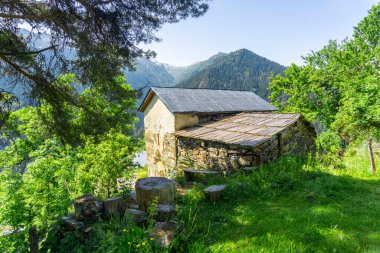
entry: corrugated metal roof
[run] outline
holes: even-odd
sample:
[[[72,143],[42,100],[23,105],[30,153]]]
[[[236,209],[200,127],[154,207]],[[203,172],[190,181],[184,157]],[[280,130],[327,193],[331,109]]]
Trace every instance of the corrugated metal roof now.
[[[224,117],[214,121],[209,122],[175,132],[177,136],[189,137],[197,139],[213,141],[244,146],[256,146],[270,139],[274,135],[284,130],[288,126],[296,122],[300,118],[300,114],[286,114],[264,113],[241,113],[236,115]]]
[[[206,113],[219,112],[217,113],[228,112],[265,111],[273,111],[278,109],[254,93],[249,91],[218,90],[206,89],[193,89],[173,88],[151,87],[151,88],[139,109],[139,111],[144,111],[146,107],[153,95],[151,94],[156,94],[172,113]]]

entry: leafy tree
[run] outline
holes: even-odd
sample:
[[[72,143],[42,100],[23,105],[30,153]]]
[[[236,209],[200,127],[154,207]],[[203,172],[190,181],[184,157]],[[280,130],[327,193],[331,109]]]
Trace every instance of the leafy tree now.
[[[380,106],[378,99],[380,92],[380,45],[380,3],[373,6],[368,15],[355,27],[352,39],[348,39],[339,44],[335,41],[331,41],[328,45],[318,52],[314,52],[305,58],[305,66],[292,65],[285,72],[284,76],[276,76],[270,86],[273,91],[271,98],[284,110],[304,113],[307,118],[322,125],[324,129],[336,131],[346,143],[354,141],[368,141],[373,174],[376,170],[372,150],[372,141],[380,138]]]
[[[68,126],[64,126],[66,118],[62,118],[64,103],[81,108],[87,108],[91,106],[78,99],[76,92],[69,87],[57,85],[56,79],[60,74],[69,72],[76,73],[81,84],[88,85],[101,86],[100,91],[105,93],[108,99],[112,99],[116,91],[112,87],[115,82],[114,77],[121,75],[121,68],[125,66],[133,67],[134,59],[139,56],[152,57],[154,52],[141,50],[140,44],[159,40],[154,34],[164,23],[172,23],[188,17],[199,17],[207,11],[208,7],[205,0],[157,1],[138,1],[116,0],[112,1],[90,0],[66,0],[62,1],[34,0],[29,1],[11,0],[6,0],[0,2],[0,76],[7,76],[6,82],[27,87],[29,97],[37,102],[41,99],[52,106],[52,115],[55,119],[55,124],[61,124],[61,129]],[[9,113],[10,98],[2,92],[1,99],[2,104],[1,112],[3,116]],[[45,34],[50,36],[49,45],[41,49],[36,43]],[[20,25],[29,25],[31,29],[28,33],[21,30]]]
[[[128,133],[132,132],[135,119],[132,109],[136,107],[136,98],[123,95],[133,91],[130,86],[126,84],[124,78],[116,78],[117,82],[113,88],[118,90],[120,97],[109,102],[98,87],[88,88],[78,98],[90,100],[91,110],[98,113],[98,119],[88,117],[88,113],[85,109],[71,106],[67,103],[63,104],[64,117],[68,117],[69,130],[68,134],[75,145],[69,144],[61,140],[60,136],[50,129],[48,122],[54,119],[51,112],[52,108],[48,103],[38,107],[26,107],[11,113],[7,122],[2,129],[2,136],[11,143],[0,152],[0,224],[6,224],[11,226],[15,229],[24,228],[21,234],[25,234],[28,229],[36,228],[41,237],[45,235],[46,229],[55,222],[58,217],[68,213],[73,199],[85,193],[91,193],[103,198],[121,193],[117,187],[117,178],[128,177],[131,169],[135,167],[133,160],[135,153],[141,149],[141,140]],[[27,235],[23,237],[18,236],[13,240],[8,240],[15,243],[14,247],[20,249],[27,246],[26,241]],[[76,78],[72,75],[65,75],[58,78],[59,85],[68,85]],[[97,132],[87,132],[86,124],[101,124],[94,127]]]

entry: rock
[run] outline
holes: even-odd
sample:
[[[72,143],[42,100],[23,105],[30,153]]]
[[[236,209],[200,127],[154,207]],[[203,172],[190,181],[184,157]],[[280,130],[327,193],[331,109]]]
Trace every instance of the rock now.
[[[243,167],[242,170],[243,172],[248,173],[252,173],[253,171],[253,167]]]
[[[239,159],[239,164],[242,166],[248,166],[252,164],[253,158],[252,156],[240,156]]]
[[[147,212],[152,203],[155,198],[157,198],[158,202],[157,204],[161,204],[168,205],[174,204],[175,199],[176,187],[176,183],[169,179],[161,177],[148,177],[146,178],[142,178],[137,181],[135,186],[137,198],[138,205],[140,210]]]
[[[123,197],[116,197],[114,198],[110,198],[103,200],[103,217],[107,219],[108,219],[114,215],[123,216],[127,207],[127,204]]]
[[[84,221],[90,220],[94,221],[95,220],[101,215],[102,207],[102,202],[100,202],[97,198],[90,194],[86,194],[74,200],[75,217],[77,220]]]
[[[125,213],[126,218],[129,219],[130,219],[138,225],[142,225],[146,223],[147,221],[147,213],[143,211],[134,209],[127,209]]]
[[[68,230],[77,230],[81,229],[85,227],[84,223],[74,219],[64,216],[61,219],[63,223],[62,222],[62,227]]]
[[[221,196],[221,192],[226,189],[226,185],[212,185],[214,186],[210,186],[204,190],[208,199],[213,202],[220,200]]]
[[[157,206],[157,213],[156,220],[159,221],[166,221],[170,220],[173,216],[175,212],[175,206],[174,204],[170,205],[166,205],[160,204],[158,205]]]
[[[188,182],[200,182],[204,181],[210,176],[215,176],[220,175],[220,173],[216,171],[204,170],[198,170],[191,168],[187,168],[183,170],[184,172],[185,181]]]
[[[90,233],[92,231],[92,227],[88,227],[83,231],[86,233]]]
[[[154,238],[158,245],[162,248],[168,247],[171,243],[174,237],[174,235],[178,227],[178,223],[176,221],[170,220],[171,221],[161,222],[157,222],[155,226],[154,227],[153,232],[149,235]]]

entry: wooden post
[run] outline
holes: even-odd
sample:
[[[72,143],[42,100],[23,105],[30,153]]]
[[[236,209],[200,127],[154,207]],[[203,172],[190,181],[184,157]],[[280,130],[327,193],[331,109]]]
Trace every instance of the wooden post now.
[[[368,148],[370,159],[372,172],[373,176],[376,172],[376,167],[373,154],[372,143],[372,139],[369,139],[368,142]]]
[[[37,253],[39,252],[38,245],[38,238],[37,231],[35,227],[31,227],[29,230],[29,243],[30,253]]]

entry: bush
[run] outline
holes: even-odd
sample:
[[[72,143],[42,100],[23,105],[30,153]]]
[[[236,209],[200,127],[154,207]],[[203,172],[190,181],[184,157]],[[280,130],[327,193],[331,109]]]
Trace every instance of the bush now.
[[[318,136],[316,141],[317,147],[320,153],[329,153],[338,154],[342,151],[343,147],[343,143],[341,138],[337,133],[329,131],[323,133]]]

